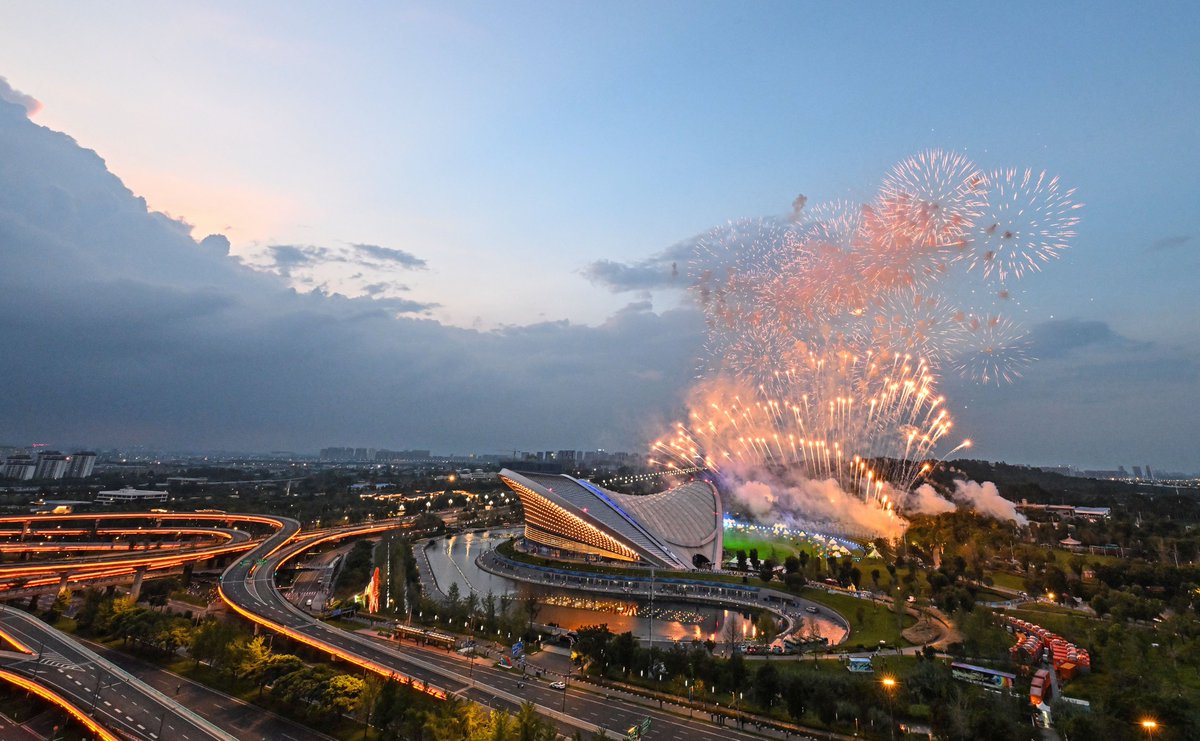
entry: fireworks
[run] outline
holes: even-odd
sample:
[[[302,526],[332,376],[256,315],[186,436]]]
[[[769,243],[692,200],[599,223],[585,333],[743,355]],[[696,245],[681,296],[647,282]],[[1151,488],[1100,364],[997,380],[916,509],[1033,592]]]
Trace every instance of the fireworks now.
[[[689,418],[654,446],[655,457],[665,464],[722,471],[753,468],[790,471],[808,481],[833,482],[839,490],[888,515],[935,461],[954,423],[937,386],[937,374],[944,366],[982,384],[1014,382],[1031,360],[1024,330],[994,306],[960,306],[958,296],[987,297],[994,305],[1012,302],[1012,283],[1059,255],[1068,245],[1078,221],[1072,190],[1063,188],[1057,178],[1013,169],[986,174],[963,155],[933,149],[899,163],[884,179],[876,197],[864,205],[843,201],[811,204],[797,200],[788,219],[741,219],[702,237],[689,267],[694,295],[705,314],[708,334],[700,381],[691,394]]]
[[[981,384],[993,384],[1011,383],[1021,376],[1022,370],[1032,362],[1025,331],[1009,319],[997,315],[981,317],[971,317],[964,323],[968,338],[964,345],[964,349],[953,358],[953,365],[961,374]]]
[[[679,423],[674,436],[654,444],[654,453],[663,460],[690,466],[699,464],[715,471],[738,465],[768,465],[802,470],[809,479],[835,479],[844,489],[886,506],[885,481],[898,482],[897,487],[907,489],[923,472],[922,463],[953,424],[933,386],[935,378],[922,360],[898,353],[855,355],[845,350],[830,355],[808,354],[797,367],[781,372],[774,385],[793,392],[781,398],[767,398],[759,388],[732,389],[726,382],[718,381],[699,387],[688,424]]]
[[[1075,235],[1074,227],[1080,222],[1076,211],[1082,204],[1072,203],[1073,189],[1061,190],[1058,177],[1048,177],[1044,172],[1035,176],[1031,170],[1008,169],[994,173],[988,177],[989,198],[982,216],[975,224],[971,246],[970,269],[980,269],[984,276],[1002,283],[1022,277],[1027,270],[1039,271],[1043,263],[1057,256]]]

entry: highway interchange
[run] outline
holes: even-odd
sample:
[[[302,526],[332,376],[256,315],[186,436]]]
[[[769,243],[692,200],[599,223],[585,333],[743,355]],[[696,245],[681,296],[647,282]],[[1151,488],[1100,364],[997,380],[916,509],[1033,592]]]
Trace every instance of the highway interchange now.
[[[245,546],[245,539],[227,533],[239,520],[269,526],[275,531],[241,555],[220,575],[219,595],[234,612],[260,626],[326,653],[334,659],[409,684],[438,698],[454,695],[515,713],[523,702],[531,702],[565,734],[607,732],[609,737],[620,737],[631,727],[651,718],[653,739],[713,741],[760,738],[730,725],[717,725],[697,710],[695,719],[680,715],[688,710],[676,706],[671,713],[645,704],[646,700],[569,681],[567,691],[550,688],[554,676],[539,679],[496,668],[491,661],[471,660],[453,652],[350,632],[327,624],[287,600],[274,582],[279,567],[322,543],[394,529],[399,523],[389,521],[303,534],[298,521],[278,516],[196,515],[178,513],[167,519],[212,521],[215,530],[225,526],[221,546]],[[0,652],[0,671],[12,672],[9,683],[31,682],[58,694],[57,703],[73,711],[85,725],[92,721],[116,738],[199,740],[235,738],[70,638],[24,612],[6,608],[0,613],[0,632],[18,651]],[[173,555],[155,553],[153,558],[177,562],[194,550],[211,551],[213,544],[193,548],[172,548]],[[128,568],[132,559],[146,560],[146,554],[111,554],[121,568]],[[165,517],[143,513],[125,513],[119,519]],[[87,567],[101,575],[103,556]],[[91,514],[74,519],[104,519],[110,516]],[[39,573],[54,574],[39,563]]]

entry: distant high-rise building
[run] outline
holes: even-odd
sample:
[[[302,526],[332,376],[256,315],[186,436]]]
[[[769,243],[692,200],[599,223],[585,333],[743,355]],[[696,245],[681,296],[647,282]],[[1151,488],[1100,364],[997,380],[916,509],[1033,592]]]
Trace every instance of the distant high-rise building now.
[[[70,454],[66,476],[69,478],[86,478],[92,476],[97,455],[95,452],[85,451],[81,451]]]
[[[1132,468],[1135,478],[1141,479],[1143,477],[1142,466],[1133,465]]]
[[[42,451],[38,456],[36,468],[33,478],[38,479],[60,479],[66,474],[69,459],[59,451]]]
[[[1146,475],[1147,480],[1154,480],[1154,475],[1152,471],[1150,466],[1147,464],[1145,467]]]
[[[3,477],[20,480],[31,480],[34,476],[36,468],[36,463],[30,455],[24,454],[16,454],[8,457],[3,470]]]

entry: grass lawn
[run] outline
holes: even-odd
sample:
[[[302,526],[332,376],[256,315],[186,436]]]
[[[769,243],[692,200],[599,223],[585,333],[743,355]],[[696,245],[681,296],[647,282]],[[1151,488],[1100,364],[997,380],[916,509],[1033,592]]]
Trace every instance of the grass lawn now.
[[[898,627],[896,616],[888,606],[843,594],[826,592],[819,589],[806,589],[801,592],[801,596],[835,610],[851,623],[851,635],[841,647],[850,650],[859,645],[867,648],[878,646],[880,641],[884,641],[890,646],[905,646],[912,645],[901,636],[901,631],[915,623],[915,619],[910,615],[904,614]]]
[[[732,556],[739,550],[745,550],[748,554],[751,549],[757,549],[759,560],[775,559],[776,563],[781,563],[789,556],[796,555],[803,550],[813,554],[813,549],[810,544],[788,537],[771,537],[756,533],[745,532],[737,530],[726,530],[723,536],[723,544],[727,559]]]
[[[1016,573],[1001,571],[989,571],[986,575],[992,578],[994,584],[1002,588],[1020,591],[1025,589],[1024,577]]]
[[[193,594],[185,590],[177,590],[170,593],[170,598],[176,600],[188,603],[196,606],[200,608],[206,608],[209,602],[204,598]]]
[[[1048,605],[1030,605],[1018,610],[1006,610],[1004,614],[1010,615],[1038,625],[1062,636],[1078,644],[1086,640],[1088,629],[1102,621],[1094,618],[1076,613],[1060,607]]]

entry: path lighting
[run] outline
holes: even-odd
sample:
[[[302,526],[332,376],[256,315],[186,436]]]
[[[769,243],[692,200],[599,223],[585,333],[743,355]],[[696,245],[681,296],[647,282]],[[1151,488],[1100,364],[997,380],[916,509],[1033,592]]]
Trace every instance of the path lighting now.
[[[1158,724],[1156,720],[1150,719],[1143,719],[1140,723],[1140,725],[1146,734],[1147,738],[1153,738],[1154,734],[1158,728]]]

